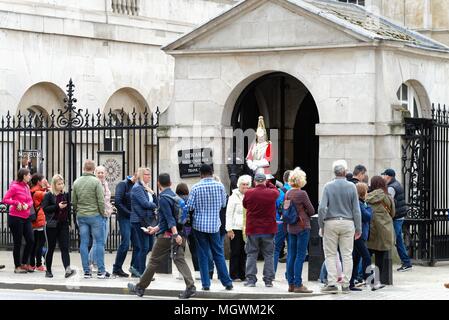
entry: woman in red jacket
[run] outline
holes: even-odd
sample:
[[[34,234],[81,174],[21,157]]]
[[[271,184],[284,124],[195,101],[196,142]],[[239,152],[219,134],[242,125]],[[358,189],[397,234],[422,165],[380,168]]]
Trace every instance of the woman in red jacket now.
[[[34,206],[36,214],[36,220],[32,222],[32,226],[34,234],[34,244],[31,251],[30,258],[30,264],[28,269],[33,271],[37,270],[42,272],[46,271],[46,267],[42,265],[42,250],[45,243],[45,233],[44,229],[46,224],[45,214],[41,206],[45,194],[48,190],[49,186],[47,181],[43,175],[37,173],[32,176],[31,181],[31,192]]]
[[[25,168],[21,168],[18,173],[17,180],[12,182],[9,189],[3,199],[3,203],[10,205],[8,219],[8,225],[13,236],[14,248],[13,253],[15,268],[14,273],[27,273],[28,269],[26,265],[28,261],[34,240],[31,222],[29,218],[30,212],[30,208],[33,204],[30,189],[28,185],[31,178],[30,171]],[[25,237],[26,243],[22,257],[21,256],[22,237]]]

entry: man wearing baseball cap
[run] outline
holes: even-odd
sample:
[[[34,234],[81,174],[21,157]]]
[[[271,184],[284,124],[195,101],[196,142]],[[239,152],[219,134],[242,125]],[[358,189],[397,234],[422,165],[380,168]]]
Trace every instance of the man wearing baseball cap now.
[[[257,258],[260,250],[264,258],[263,280],[266,287],[273,287],[272,282],[275,276],[274,267],[274,237],[277,232],[276,213],[276,200],[279,196],[279,192],[275,186],[267,179],[265,173],[256,173],[254,177],[255,187],[247,191],[243,199],[243,207],[247,210],[246,217],[246,230],[247,240],[245,250],[247,254],[246,271],[246,278],[247,282],[243,285],[250,287],[255,287],[257,280]]]
[[[395,178],[396,174],[393,169],[389,168],[384,171],[381,175],[386,182],[388,187],[388,192],[393,199],[395,203],[396,213],[393,219],[393,221],[396,237],[396,247],[400,258],[402,263],[401,267],[396,270],[402,272],[408,271],[412,269],[412,265],[409,257],[406,250],[403,242],[402,229],[404,219],[407,213],[407,207],[405,199],[405,195],[404,190],[401,184]]]

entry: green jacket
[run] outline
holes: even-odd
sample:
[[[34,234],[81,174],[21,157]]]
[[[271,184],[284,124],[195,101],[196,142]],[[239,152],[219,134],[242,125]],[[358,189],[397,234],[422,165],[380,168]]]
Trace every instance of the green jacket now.
[[[105,209],[104,197],[104,193],[103,188],[100,181],[94,174],[88,173],[83,173],[82,176],[75,180],[72,191],[72,195],[71,199],[74,211],[79,216],[95,216],[99,214],[104,215]]]
[[[373,210],[372,218],[370,224],[370,228],[367,246],[369,249],[381,251],[389,251],[395,246],[395,233],[393,223],[393,218],[395,214],[395,210],[394,201],[379,188],[368,194],[366,200]],[[389,214],[385,207],[389,208]]]

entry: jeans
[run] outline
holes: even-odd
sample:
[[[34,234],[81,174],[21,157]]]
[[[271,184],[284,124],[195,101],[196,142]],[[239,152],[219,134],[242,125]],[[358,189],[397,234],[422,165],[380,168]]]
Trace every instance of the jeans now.
[[[284,245],[284,243],[287,237],[287,234],[284,229],[284,224],[282,224],[284,223],[278,224],[278,230],[276,235],[275,236],[275,242],[274,261],[274,268],[275,272],[277,271],[277,267],[279,259],[280,253]],[[287,251],[287,260],[288,258],[288,249]]]
[[[14,245],[13,252],[14,263],[16,268],[23,264],[27,264],[28,262],[31,251],[34,241],[34,236],[30,219],[24,219],[19,217],[8,215],[8,225],[11,231],[13,237],[13,241]],[[21,258],[22,237],[25,237],[26,244]]]
[[[135,245],[134,250],[136,251],[135,262],[135,267],[140,274],[143,274],[146,268],[146,261],[148,253],[151,251],[153,243],[153,237],[143,232],[141,228],[141,223],[131,223],[131,226],[135,233]]]
[[[97,247],[97,243],[94,238],[93,240],[93,244],[90,251],[89,252],[89,258],[90,264],[98,265],[97,264],[97,256],[96,258],[95,253],[97,250],[96,245]],[[105,247],[107,242],[107,238],[109,233],[109,218],[107,217],[103,217],[103,230],[104,234],[103,247]]]
[[[394,227],[396,236],[396,246],[398,253],[403,265],[407,266],[411,266],[411,262],[406,250],[403,242],[402,229],[403,224],[404,220],[403,219],[399,219],[397,220],[393,220]]]
[[[104,256],[104,218],[99,214],[95,216],[78,216],[77,219],[79,227],[80,239],[80,251],[82,263],[83,268],[84,272],[90,272],[89,259],[89,255],[88,248],[90,237],[91,236],[96,243],[95,256],[97,260],[98,270],[99,273],[105,273]]]
[[[226,264],[224,254],[222,238],[219,232],[213,233],[205,233],[193,229],[194,234],[197,241],[197,252],[199,260],[200,272],[201,276],[202,286],[209,288],[211,283],[209,274],[210,270],[210,260],[209,256],[211,251],[214,262],[217,268],[218,276],[223,286],[227,286],[232,284],[232,281],[229,275]]]
[[[358,276],[359,272],[360,261],[362,261],[363,278],[365,281],[370,274],[366,274],[366,270],[371,264],[371,256],[367,247],[366,246],[365,241],[361,238],[354,241],[353,260],[353,267],[352,276],[350,282],[350,286],[354,286],[356,280]]]
[[[124,261],[125,261],[127,253],[128,252],[131,238],[131,226],[130,219],[122,218],[118,217],[119,229],[121,237],[121,241],[117,251],[115,262],[113,266],[113,272],[123,271],[122,269]],[[133,250],[133,256],[135,251]],[[132,262],[132,260],[131,265],[133,265]]]
[[[246,270],[246,278],[248,282],[253,283],[257,283],[257,259],[260,251],[264,258],[263,281],[266,283],[271,283],[274,279],[275,275],[274,270],[274,235],[270,237],[262,237],[255,235],[248,235],[246,244],[245,249],[247,255]]]
[[[289,238],[288,245],[287,268],[287,277],[289,285],[293,285],[296,287],[302,287],[302,276],[303,264],[306,256],[307,250],[310,234],[310,229],[306,229],[297,234],[288,234]]]
[[[30,255],[30,262],[29,264],[34,267],[38,267],[42,266],[42,256],[43,248],[45,244],[45,231],[43,230],[34,230],[34,241],[32,249]]]

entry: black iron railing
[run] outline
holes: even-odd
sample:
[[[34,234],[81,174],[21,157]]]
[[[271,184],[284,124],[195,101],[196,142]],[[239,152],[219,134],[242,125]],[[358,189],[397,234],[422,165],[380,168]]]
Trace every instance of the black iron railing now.
[[[408,246],[410,255],[416,260],[424,261],[432,265],[437,261],[449,260],[449,221],[448,217],[449,199],[449,112],[446,106],[432,105],[432,119],[405,119],[405,131],[403,150],[403,177],[407,200],[409,207],[405,225],[406,242]]]
[[[75,106],[77,101],[74,95],[75,86],[70,78],[67,88],[67,96],[64,100],[64,107],[47,113],[42,109],[29,108],[26,115],[19,111],[16,116],[9,113],[1,117],[0,130],[0,152],[2,159],[0,166],[0,195],[2,199],[19,168],[26,167],[30,169],[32,173],[39,172],[49,179],[55,174],[62,174],[66,181],[66,188],[70,195],[74,180],[81,175],[83,162],[87,158],[106,167],[108,183],[113,194],[117,183],[140,167],[149,167],[153,173],[153,177],[157,177],[159,169],[159,146],[156,132],[158,127],[159,109],[154,114],[147,111],[137,112],[135,108],[128,114],[123,109],[92,113],[87,110],[80,109]],[[106,247],[109,251],[117,249],[119,241],[119,232],[115,215],[110,220],[110,234],[107,241]],[[7,226],[7,214],[3,213],[0,218],[0,247],[9,247],[12,243],[12,239]],[[78,246],[78,233],[73,230],[71,238],[72,249]],[[151,183],[155,189],[154,179]]]

